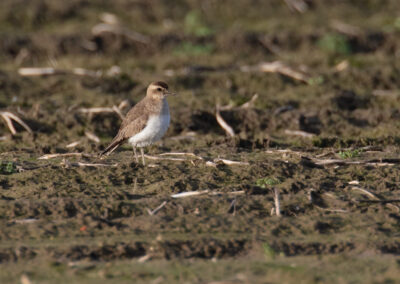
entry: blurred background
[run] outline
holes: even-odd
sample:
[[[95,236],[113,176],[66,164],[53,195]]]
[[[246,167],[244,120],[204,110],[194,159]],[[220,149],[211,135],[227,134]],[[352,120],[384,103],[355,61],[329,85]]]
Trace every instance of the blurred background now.
[[[35,133],[47,133],[36,142],[44,140],[48,151],[61,141],[72,141],[89,130],[102,139],[108,139],[115,134],[120,119],[115,114],[101,113],[89,117],[79,112],[79,108],[121,106],[122,113],[142,97],[148,83],[155,80],[164,80],[182,96],[171,99],[173,115],[169,136],[197,130],[206,134],[225,135],[215,120],[213,110],[217,103],[235,108],[253,99],[256,110],[244,112],[227,110],[221,114],[243,139],[262,140],[272,135],[284,141],[293,138],[289,131],[300,130],[314,135],[351,137],[355,135],[375,136],[388,133],[388,126],[397,125],[398,109],[399,64],[400,4],[397,0],[339,1],[285,0],[259,1],[117,1],[3,0],[0,5],[0,107],[20,112]],[[19,69],[26,67],[51,67],[46,70]],[[5,136],[8,131],[5,124],[0,124],[0,129]],[[85,145],[86,150],[98,149]]]

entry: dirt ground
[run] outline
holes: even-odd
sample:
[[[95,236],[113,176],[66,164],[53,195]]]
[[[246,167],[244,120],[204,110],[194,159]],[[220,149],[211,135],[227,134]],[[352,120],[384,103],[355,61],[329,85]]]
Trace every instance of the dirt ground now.
[[[204,283],[397,283],[400,279],[400,146],[400,13],[400,0],[317,1],[313,0],[170,1],[2,0],[0,4],[0,147],[0,283],[7,283]],[[164,139],[147,150],[147,166],[135,163],[128,144],[101,161],[97,156],[117,132],[123,114],[143,97],[147,85],[154,80],[165,80],[179,96],[169,98],[172,123]],[[5,119],[8,111],[23,120],[33,133],[14,121],[16,134],[12,135]],[[44,76],[28,76],[26,67],[52,67],[57,73]],[[215,118],[218,104],[221,116],[232,129],[234,136],[228,135]],[[191,196],[172,195],[185,192],[199,193]],[[193,153],[189,155],[160,155],[164,153]],[[103,112],[93,113],[93,108],[106,108]]]

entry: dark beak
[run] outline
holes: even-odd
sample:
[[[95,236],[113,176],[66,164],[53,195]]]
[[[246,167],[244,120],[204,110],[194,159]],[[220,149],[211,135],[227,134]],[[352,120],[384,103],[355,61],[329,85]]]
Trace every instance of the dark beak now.
[[[178,94],[170,92],[168,92],[168,91],[163,94],[166,96],[175,96]]]

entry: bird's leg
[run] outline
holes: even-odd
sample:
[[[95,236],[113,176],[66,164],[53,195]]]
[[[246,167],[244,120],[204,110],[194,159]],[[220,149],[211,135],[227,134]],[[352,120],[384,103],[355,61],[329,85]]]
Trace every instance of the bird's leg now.
[[[136,163],[138,163],[138,158],[136,150],[136,148],[137,147],[133,146],[134,155],[135,157]]]
[[[145,165],[144,151],[142,147],[139,149],[141,150],[142,160],[143,165]]]

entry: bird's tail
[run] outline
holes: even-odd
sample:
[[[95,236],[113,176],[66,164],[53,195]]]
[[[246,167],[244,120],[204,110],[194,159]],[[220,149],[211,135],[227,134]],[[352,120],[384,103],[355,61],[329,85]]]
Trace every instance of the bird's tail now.
[[[107,146],[105,150],[102,152],[101,152],[99,156],[101,157],[105,155],[109,155],[111,153],[125,141],[123,140],[114,140],[116,141],[112,141],[109,146]]]

